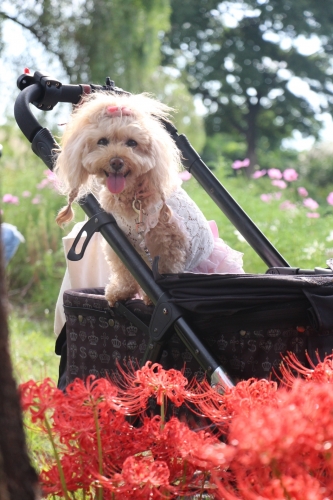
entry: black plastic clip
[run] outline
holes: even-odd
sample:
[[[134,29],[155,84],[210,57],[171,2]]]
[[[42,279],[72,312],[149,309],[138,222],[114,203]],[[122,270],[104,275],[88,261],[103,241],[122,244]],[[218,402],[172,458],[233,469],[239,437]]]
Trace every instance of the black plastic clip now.
[[[67,258],[72,261],[78,261],[82,259],[84,255],[85,250],[93,234],[100,231],[101,227],[107,224],[112,223],[116,223],[115,219],[111,214],[101,211],[90,218],[87,222],[81,229],[77,235],[68,253]],[[86,238],[79,253],[76,252],[76,247],[80,241],[81,237],[86,231]]]
[[[149,327],[150,340],[154,342],[158,342],[163,339],[163,338],[166,333],[172,326],[179,317],[183,314],[180,310],[175,304],[171,302],[166,293],[163,293],[156,304],[153,312]]]
[[[116,302],[115,307],[119,312],[122,315],[127,319],[140,330],[145,334],[149,334],[149,329],[147,325],[142,321],[131,311],[124,304],[120,302]]]

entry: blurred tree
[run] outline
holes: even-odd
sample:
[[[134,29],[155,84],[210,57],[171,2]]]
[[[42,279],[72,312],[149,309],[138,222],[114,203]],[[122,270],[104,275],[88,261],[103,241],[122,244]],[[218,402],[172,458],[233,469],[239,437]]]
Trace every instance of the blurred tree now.
[[[56,55],[73,83],[91,81],[103,83],[108,75],[128,90],[133,91],[142,90],[160,61],[160,42],[157,34],[168,28],[170,11],[169,0],[79,0],[75,2],[71,0],[13,0],[9,1],[3,0],[0,7],[0,20],[10,19],[31,32],[47,51]]]
[[[206,141],[203,116],[198,113],[192,96],[189,92],[186,85],[172,70],[172,68],[165,68],[159,67],[153,74],[150,81],[145,88],[146,92],[151,92],[155,97],[175,110],[172,117],[173,122],[181,134],[185,134],[195,149],[201,151]]]
[[[180,110],[175,120],[181,131],[187,134],[197,149],[201,149],[205,139],[203,120],[197,114],[192,97],[184,83],[167,68],[160,68],[161,57],[160,46],[162,33],[169,30],[170,0],[162,0],[79,0],[75,2],[69,0],[3,0],[0,4],[0,29],[2,20],[10,20],[20,25],[44,46],[47,52],[54,55],[60,62],[71,83],[88,82],[103,84],[106,76],[110,76],[119,86],[132,92],[150,91],[167,104]],[[18,66],[20,71],[27,64],[20,60]]]
[[[314,146],[311,150],[300,153],[299,158],[299,163],[300,165],[299,170],[303,178],[305,178],[309,185],[317,189],[322,187],[326,192],[333,183],[333,147],[331,143],[321,143]]]
[[[247,146],[246,155],[251,161],[250,173],[257,162],[258,138],[265,138],[269,149],[278,147],[283,139],[292,136],[294,130],[299,130],[304,137],[311,136],[317,137],[321,126],[320,113],[333,111],[332,57],[333,49],[333,0],[324,2],[281,0],[241,0],[237,1],[197,0],[172,1],[171,31],[163,38],[164,64],[175,64],[186,76],[187,84],[192,93],[201,97],[208,111],[206,126],[209,135],[219,132],[242,134]],[[308,91],[315,93],[316,100],[311,103],[307,97]]]

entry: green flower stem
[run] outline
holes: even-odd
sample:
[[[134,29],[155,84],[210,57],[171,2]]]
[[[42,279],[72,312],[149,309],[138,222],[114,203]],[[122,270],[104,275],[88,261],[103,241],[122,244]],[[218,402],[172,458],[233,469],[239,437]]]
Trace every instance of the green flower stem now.
[[[162,397],[162,402],[160,410],[161,420],[161,430],[165,429],[164,428],[165,422],[165,398],[164,393]]]
[[[47,418],[45,416],[45,420],[44,420],[47,431],[53,450],[57,465],[61,484],[65,500],[70,500],[68,493],[67,487],[63,470],[58,452],[52,435],[51,427],[49,423]]]
[[[184,461],[183,475],[182,482],[182,488],[183,490],[186,484],[186,479],[187,465],[187,461]],[[183,495],[181,498],[181,500],[185,500],[185,496]]]
[[[80,451],[80,462],[82,470],[82,474],[83,472],[83,466],[82,453],[82,449],[79,442],[78,443],[78,447]],[[82,500],[86,500],[86,492],[85,488],[82,487]]]
[[[96,430],[97,443],[98,451],[98,457],[99,473],[102,477],[103,473],[103,459],[102,444],[101,440],[100,427],[98,421],[98,417],[96,408],[94,405],[93,411],[94,415],[94,419]],[[98,487],[98,500],[103,500],[103,491],[102,487]]]

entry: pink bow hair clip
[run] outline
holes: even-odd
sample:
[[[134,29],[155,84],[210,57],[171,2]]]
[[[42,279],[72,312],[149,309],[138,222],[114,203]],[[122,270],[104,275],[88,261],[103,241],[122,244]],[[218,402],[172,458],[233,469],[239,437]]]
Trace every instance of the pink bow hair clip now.
[[[116,106],[108,106],[106,109],[107,114],[111,115],[113,117],[130,116],[133,114],[132,113],[131,109],[124,106],[120,107]]]

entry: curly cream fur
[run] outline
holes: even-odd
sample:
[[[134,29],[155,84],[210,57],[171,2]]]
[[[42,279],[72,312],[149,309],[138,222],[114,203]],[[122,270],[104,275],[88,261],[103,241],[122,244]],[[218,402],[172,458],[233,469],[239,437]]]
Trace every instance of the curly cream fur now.
[[[180,153],[173,140],[160,122],[159,118],[167,119],[172,109],[144,94],[132,95],[118,95],[106,93],[96,93],[86,98],[84,104],[77,107],[73,113],[70,121],[67,125],[62,138],[62,149],[58,155],[55,171],[62,184],[62,190],[65,195],[77,188],[79,197],[89,192],[98,190],[96,184],[100,179],[92,164],[87,169],[83,164],[82,160],[95,144],[94,139],[105,131],[112,135],[119,129],[119,125],[125,127],[130,124],[147,133],[151,139],[150,149],[150,156],[158,167],[150,173],[150,181],[157,190],[162,189],[166,198],[174,189],[181,163]],[[132,117],[125,116],[120,119],[113,119],[104,111],[108,106],[129,107],[133,113]]]
[[[62,148],[58,155],[55,170],[61,183],[64,194],[68,194],[68,205],[59,212],[57,219],[58,224],[62,225],[70,220],[73,216],[71,205],[75,199],[89,192],[96,193],[104,210],[112,213],[115,208],[120,209],[125,217],[133,218],[132,204],[135,196],[140,193],[143,209],[147,210],[158,202],[165,201],[180,184],[178,173],[181,167],[181,156],[173,140],[165,129],[159,118],[168,119],[171,109],[145,94],[135,95],[117,95],[109,93],[97,93],[90,96],[74,111],[70,121],[67,125],[62,140]],[[164,203],[157,226],[148,232],[146,243],[152,257],[160,255],[161,270],[171,272],[183,271],[188,247],[187,235],[182,234],[181,230],[169,221],[171,214],[169,208]],[[111,272],[110,282],[106,288],[106,296],[110,303],[129,297],[140,290],[138,285],[112,250],[108,246],[106,253]],[[116,178],[120,175],[112,162],[115,158],[121,161],[120,169],[124,184],[120,192],[111,192],[108,188],[109,177]],[[131,111],[118,116],[108,111],[109,106]],[[135,141],[134,147],[129,145],[129,141]]]

